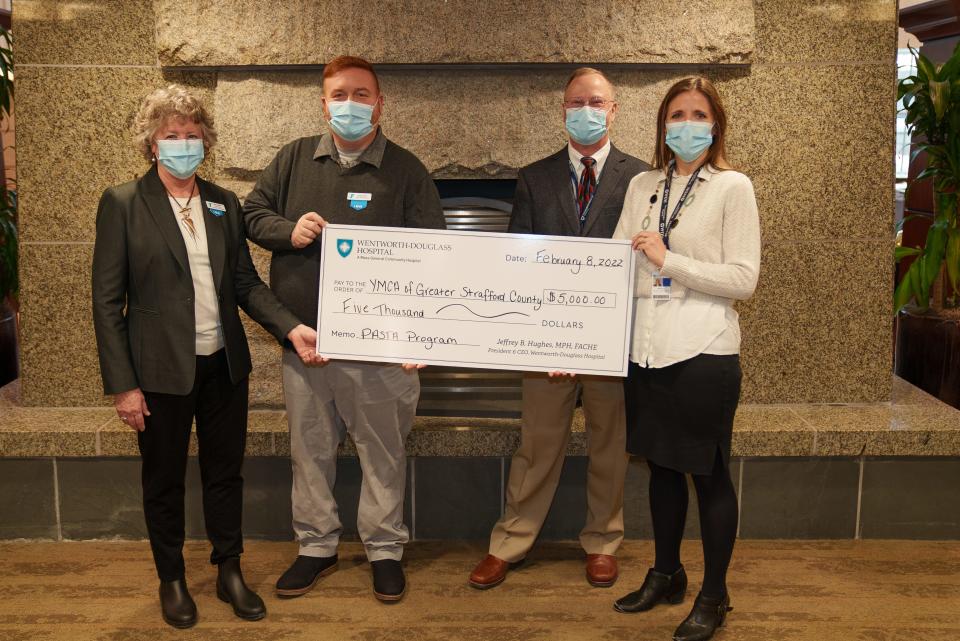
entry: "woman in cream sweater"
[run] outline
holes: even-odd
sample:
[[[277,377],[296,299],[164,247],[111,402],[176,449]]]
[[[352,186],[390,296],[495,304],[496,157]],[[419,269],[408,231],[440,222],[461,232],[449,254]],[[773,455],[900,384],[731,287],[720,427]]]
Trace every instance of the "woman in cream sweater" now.
[[[655,539],[655,561],[640,589],[617,601],[614,608],[625,613],[643,612],[662,602],[678,604],[684,599],[688,580],[679,557],[688,503],[686,474],[691,474],[697,494],[705,565],[703,584],[690,613],[675,632],[674,640],[699,641],[711,638],[730,608],[725,579],[737,532],[738,506],[729,470],[732,427],[740,393],[740,330],[733,302],[751,297],[757,284],[760,259],[759,218],[751,180],[728,165],[725,152],[726,116],[717,90],[706,77],[690,77],[672,86],[659,107],[654,170],[632,178],[614,238],[631,239],[638,253],[633,326],[628,374],[625,384],[629,452],[647,459],[650,470],[650,502]]]

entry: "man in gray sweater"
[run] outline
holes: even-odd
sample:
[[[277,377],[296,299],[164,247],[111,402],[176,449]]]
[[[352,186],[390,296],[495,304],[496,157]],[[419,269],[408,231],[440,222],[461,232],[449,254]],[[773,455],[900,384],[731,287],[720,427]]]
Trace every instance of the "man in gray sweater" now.
[[[413,154],[389,141],[378,127],[384,101],[374,69],[364,59],[340,56],[325,66],[323,77],[323,111],[330,133],[296,140],[284,146],[263,173],[243,206],[249,238],[272,252],[270,284],[278,299],[306,325],[316,327],[320,254],[319,238],[326,223],[443,229],[445,224],[437,190],[425,167]],[[409,533],[403,522],[406,462],[405,441],[413,423],[420,390],[416,366],[350,361],[325,361],[320,365],[305,365],[288,344],[283,354],[283,381],[293,465],[293,526],[300,545],[298,558],[276,583],[278,597],[295,597],[309,592],[321,577],[337,570],[337,545],[342,529],[333,492],[338,447],[348,432],[355,443],[363,475],[356,525],[372,567],[374,595],[382,601],[397,601],[405,594],[406,584],[400,561]]]

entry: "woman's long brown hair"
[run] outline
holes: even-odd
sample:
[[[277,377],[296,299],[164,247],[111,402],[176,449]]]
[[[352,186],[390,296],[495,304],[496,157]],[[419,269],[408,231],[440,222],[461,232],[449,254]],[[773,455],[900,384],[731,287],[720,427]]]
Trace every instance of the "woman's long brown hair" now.
[[[708,151],[706,163],[722,170],[732,168],[726,158],[725,139],[727,117],[720,96],[712,82],[705,76],[695,76],[680,80],[670,88],[660,104],[657,119],[657,139],[653,164],[654,169],[665,169],[674,157],[674,153],[665,142],[667,113],[670,102],[678,95],[686,91],[695,90],[704,95],[710,105],[714,121],[713,141]]]

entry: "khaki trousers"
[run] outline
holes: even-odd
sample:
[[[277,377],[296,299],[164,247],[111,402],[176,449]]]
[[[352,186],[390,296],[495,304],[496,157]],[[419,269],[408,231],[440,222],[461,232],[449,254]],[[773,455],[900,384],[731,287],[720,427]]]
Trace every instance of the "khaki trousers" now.
[[[623,538],[623,491],[628,458],[625,448],[625,419],[623,381],[617,377],[584,376],[551,379],[545,374],[526,374],[523,381],[521,444],[512,460],[507,490],[504,514],[494,527],[491,537],[489,553],[511,563],[521,560],[533,545],[546,517],[556,492],[569,438],[578,389],[582,390],[582,404],[585,416],[589,459],[587,479],[587,518],[579,539],[587,554],[615,554]]]
[[[398,365],[333,360],[323,367],[306,367],[293,352],[285,349],[283,355],[283,383],[290,438],[293,479],[292,495],[293,527],[300,546],[299,555],[325,557],[336,553],[342,529],[334,493],[338,447],[348,433],[354,441],[363,475],[358,509],[357,528],[369,560],[401,559],[404,545],[410,538],[403,520],[406,474],[405,441],[413,425],[420,388],[418,373],[405,371]]]

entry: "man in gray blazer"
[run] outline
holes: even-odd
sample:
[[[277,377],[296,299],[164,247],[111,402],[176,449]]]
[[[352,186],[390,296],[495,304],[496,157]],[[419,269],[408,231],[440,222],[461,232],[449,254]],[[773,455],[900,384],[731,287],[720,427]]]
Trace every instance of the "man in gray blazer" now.
[[[482,590],[501,584],[511,566],[521,561],[531,548],[549,511],[560,477],[577,398],[581,397],[588,431],[589,461],[587,484],[587,520],[579,538],[587,555],[586,570],[588,582],[597,587],[611,587],[618,575],[615,553],[623,537],[623,489],[628,457],[625,451],[624,397],[621,378],[600,376],[553,377],[539,373],[526,373],[523,382],[521,445],[512,459],[504,514],[494,527],[488,554],[470,575],[470,585]],[[515,233],[610,238],[615,230],[630,180],[650,166],[636,158],[623,153],[610,143],[608,132],[618,112],[613,85],[601,71],[580,67],[571,76],[564,91],[563,114],[570,143],[559,151],[520,170],[509,231]]]

